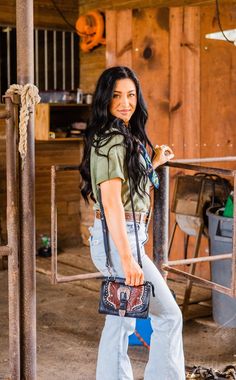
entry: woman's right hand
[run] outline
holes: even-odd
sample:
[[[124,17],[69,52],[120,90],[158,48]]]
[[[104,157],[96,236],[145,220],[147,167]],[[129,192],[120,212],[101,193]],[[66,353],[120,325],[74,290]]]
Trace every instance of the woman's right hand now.
[[[130,255],[125,257],[121,258],[122,266],[123,268],[126,281],[125,282],[126,285],[134,286],[138,286],[143,284],[144,280],[144,275],[142,270],[140,266],[135,260],[131,254]]]
[[[162,146],[156,145],[155,148],[155,155],[152,161],[153,168],[155,169],[159,166],[164,164],[173,158],[174,158],[174,154],[171,148],[167,145],[160,145]]]

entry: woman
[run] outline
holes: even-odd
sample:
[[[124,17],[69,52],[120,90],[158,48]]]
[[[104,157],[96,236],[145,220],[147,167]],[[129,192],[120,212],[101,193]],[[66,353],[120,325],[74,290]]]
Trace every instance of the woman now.
[[[158,180],[153,169],[174,156],[169,147],[164,148],[164,153],[170,153],[167,157],[163,154],[156,154],[145,132],[145,126],[147,119],[147,112],[137,77],[129,68],[119,66],[110,68],[104,71],[98,81],[94,96],[91,119],[86,131],[84,156],[81,165],[81,173],[83,180],[82,194],[85,200],[90,196],[95,202],[95,218],[94,225],[90,229],[90,246],[92,259],[96,267],[105,275],[109,275],[106,265],[106,256],[104,248],[98,198],[98,185],[100,186],[103,205],[110,238],[111,257],[113,274],[117,276],[126,278],[126,284],[136,286],[142,284],[144,280],[151,281],[155,288],[156,297],[151,299],[150,306],[150,314],[153,333],[151,338],[149,359],[145,371],[144,380],[184,380],[185,376],[182,340],[182,315],[166,283],[156,267],[144,252],[144,244],[147,239],[147,230],[146,226],[150,204],[150,185],[158,186]],[[135,326],[135,319],[108,315],[106,319],[99,346],[96,380],[129,380],[133,379],[131,364],[127,354],[128,344],[128,336],[134,332]],[[130,196],[132,190],[143,267],[138,266],[134,227]],[[147,154],[146,147],[152,152],[152,166]],[[129,186],[128,173],[130,177],[131,190]]]

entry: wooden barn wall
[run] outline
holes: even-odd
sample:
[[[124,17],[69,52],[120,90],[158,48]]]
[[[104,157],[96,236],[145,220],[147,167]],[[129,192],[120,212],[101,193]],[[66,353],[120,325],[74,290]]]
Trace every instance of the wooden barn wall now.
[[[223,41],[205,40],[205,34],[218,31],[214,5],[205,7],[178,7],[157,9],[157,8],[130,10],[106,10],[106,32],[107,36],[106,55],[106,65],[124,64],[132,66],[139,76],[149,111],[148,133],[153,143],[158,144],[166,143],[173,147],[176,158],[183,158],[236,155],[234,122],[236,110],[234,106],[235,98],[235,47]],[[234,28],[236,19],[236,5],[224,3],[221,7],[221,18],[224,29]],[[176,241],[170,258],[174,259],[183,257],[183,252],[185,237],[180,230],[176,236]],[[198,264],[196,274],[209,275],[209,264]],[[171,181],[172,185],[170,200],[172,197],[174,180],[183,170],[171,170]],[[208,251],[207,239],[203,238],[201,245],[201,255],[206,255]],[[195,241],[192,236],[189,247],[189,256],[191,256]],[[150,240],[147,249],[150,255],[152,250]],[[236,166],[231,163],[216,166]],[[175,216],[171,216],[171,225]],[[130,19],[131,26],[127,26]]]
[[[209,33],[218,32],[219,28],[217,22],[214,7],[203,7],[201,11],[201,86],[202,90],[201,95],[201,156],[206,157],[210,155],[214,157],[236,155],[236,130],[235,126],[236,114],[236,109],[235,105],[236,97],[236,49],[234,45],[224,41],[205,39],[204,36]],[[224,30],[231,29],[235,29],[236,23],[236,6],[228,6],[221,2],[221,22]],[[235,168],[236,163],[232,163],[227,166]]]
[[[101,46],[89,53],[80,52],[80,88],[86,93],[93,93],[94,91],[96,82],[99,76],[106,67],[106,50],[105,46]]]
[[[51,183],[50,179],[51,171],[51,165],[59,164],[73,165],[77,165],[81,162],[82,143],[77,141],[62,142],[49,141],[51,142],[36,142],[36,190],[35,194],[36,200],[36,231],[37,247],[40,242],[40,235],[45,234],[50,237],[51,224],[50,226],[51,210],[51,202],[50,198],[51,190]],[[75,245],[81,242],[80,224],[81,220],[80,203],[80,192],[79,188],[80,182],[80,176],[78,171],[67,171],[63,172],[57,172],[56,187],[56,198],[58,213],[58,245],[59,249],[69,245]]]
[[[36,235],[37,247],[40,245],[41,235],[46,235],[50,237],[51,231],[51,218],[50,220],[51,204],[50,196],[51,192],[51,182],[50,178],[51,172],[51,165],[58,164],[78,165],[81,161],[82,147],[82,143],[77,141],[63,142],[57,142],[52,141],[48,142],[36,142],[36,170],[35,174],[36,182],[35,192],[36,206]],[[83,228],[81,231],[81,220],[86,219],[86,210],[82,205],[83,213],[81,217],[81,197],[79,187],[81,179],[77,171],[57,172],[56,188],[58,212],[58,247],[63,249],[65,246],[78,245],[83,237]],[[5,127],[2,121],[0,127],[0,227],[0,243],[2,238],[3,242],[6,243],[6,176],[5,167],[6,163],[5,146]]]

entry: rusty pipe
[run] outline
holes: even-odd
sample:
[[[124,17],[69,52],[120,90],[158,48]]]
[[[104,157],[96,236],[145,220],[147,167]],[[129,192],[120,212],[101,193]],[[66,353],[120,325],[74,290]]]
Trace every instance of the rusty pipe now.
[[[204,171],[204,173],[208,173],[221,175],[232,176],[234,175],[234,170],[217,168],[213,167],[208,167],[197,165],[193,165],[188,163],[172,162],[172,161],[165,164],[165,165],[169,167],[173,167],[183,169],[195,171]]]
[[[35,243],[35,153],[34,130],[34,113],[31,111],[27,128],[27,153],[23,170],[20,171],[20,293],[20,301],[21,299],[20,310],[21,340],[20,344],[21,350],[21,371],[20,380],[28,379],[36,380],[36,284]],[[34,18],[33,9],[33,0],[16,0],[16,21],[17,43],[17,83],[21,85],[34,82],[34,55],[33,32],[33,22]]]
[[[96,272],[94,273],[88,273],[77,275],[64,276],[60,275],[57,278],[57,283],[63,283],[75,281],[91,279],[99,279],[104,277],[101,272]]]
[[[8,258],[8,280],[9,302],[9,346],[10,370],[11,380],[18,380],[20,377],[20,338],[19,315],[19,301],[20,297],[19,290],[19,264],[18,260],[19,246],[19,224],[18,193],[19,185],[16,150],[17,131],[15,127],[13,117],[14,111],[14,107],[9,97],[5,97],[6,111],[12,116],[6,120],[6,166],[7,188],[7,228],[8,244],[11,249],[11,253]],[[17,111],[19,107],[15,106],[15,110]]]
[[[172,160],[171,162],[178,163],[202,163],[219,162],[223,162],[236,161],[236,156],[227,156],[223,157],[213,157],[195,158],[177,159]]]
[[[232,259],[232,254],[230,253],[228,254],[223,254],[215,256],[208,256],[204,257],[204,256],[196,258],[184,259],[180,259],[176,260],[168,261],[168,266],[185,265],[196,263],[206,262],[210,262],[214,261],[223,260]]]
[[[191,279],[191,281],[198,284],[210,289],[212,289],[224,294],[229,295],[227,296],[232,296],[232,289],[218,284],[201,277],[197,276],[175,268],[173,268],[167,265],[164,265],[164,268],[170,272],[171,272],[177,275],[186,277],[187,279]]]
[[[51,283],[56,285],[57,281],[57,219],[56,198],[56,170],[55,166],[52,166],[51,169],[51,256],[52,254],[51,261]]]
[[[167,278],[167,274],[163,268],[163,264],[166,264],[168,260],[168,231],[169,209],[169,169],[167,166],[163,166],[158,169],[158,173],[160,181],[160,186],[158,190],[154,192],[154,201],[153,224],[153,258],[154,262],[158,267],[163,276],[163,277]]]
[[[232,292],[233,296],[236,297],[236,257],[236,171],[234,174],[234,206],[233,225],[233,245],[232,264],[232,278],[231,282]]]

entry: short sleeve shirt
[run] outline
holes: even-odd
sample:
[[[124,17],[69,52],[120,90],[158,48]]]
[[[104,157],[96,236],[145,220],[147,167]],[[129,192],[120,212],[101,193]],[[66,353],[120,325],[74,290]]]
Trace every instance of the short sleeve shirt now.
[[[126,153],[126,149],[123,143],[124,137],[121,135],[114,135],[104,146],[100,147],[97,154],[94,147],[91,148],[90,165],[91,180],[93,193],[97,203],[94,206],[95,211],[100,208],[97,200],[98,198],[98,185],[101,183],[110,179],[119,178],[122,180],[122,184],[121,197],[125,212],[126,211],[132,211],[130,196],[130,191],[128,178],[125,159]],[[145,193],[142,198],[138,193],[134,193],[133,197],[134,205],[135,212],[148,212],[150,205],[150,200],[149,193],[151,184],[148,177],[145,182]],[[141,154],[140,155],[140,159],[145,168],[146,164]]]

